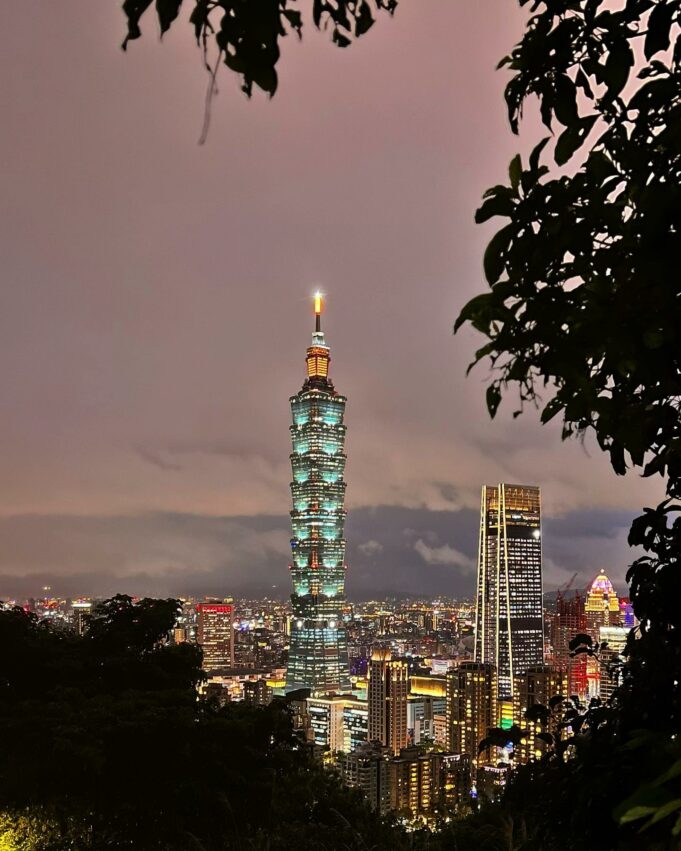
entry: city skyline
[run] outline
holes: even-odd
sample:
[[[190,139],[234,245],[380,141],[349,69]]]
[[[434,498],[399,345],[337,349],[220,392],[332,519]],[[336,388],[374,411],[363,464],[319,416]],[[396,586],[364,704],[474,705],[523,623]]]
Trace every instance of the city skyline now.
[[[472,221],[484,189],[504,179],[507,161],[534,141],[508,134],[497,61],[520,36],[525,15],[511,4],[444,6],[430,19],[405,6],[345,52],[333,49],[324,34],[308,32],[300,45],[289,39],[277,98],[245,100],[232,79],[221,82],[208,143],[197,147],[205,80],[191,39],[169,32],[161,49],[151,35],[121,54],[123,23],[119,7],[76,0],[66,13],[50,6],[37,20],[21,3],[5,9],[2,158],[11,164],[4,189],[3,413],[0,423],[0,587],[7,596],[28,595],[46,583],[69,593],[213,594],[285,588],[288,582],[287,390],[297,382],[296,344],[306,329],[302,306],[317,284],[329,293],[336,350],[344,362],[344,387],[358,412],[348,467],[348,593],[357,596],[387,592],[471,593],[476,553],[478,491],[484,481],[536,480],[545,493],[547,587],[557,587],[578,569],[583,587],[601,567],[620,585],[632,554],[626,546],[627,529],[640,504],[656,502],[657,481],[616,480],[602,454],[576,442],[560,445],[558,422],[541,428],[532,413],[514,422],[510,401],[490,423],[484,405],[484,371],[464,372],[480,340],[470,331],[450,335],[459,307],[483,285],[481,258],[491,230]],[[30,30],[36,48],[30,56],[11,34]],[[64,52],[80,56],[89,73],[59,59]],[[333,145],[343,153],[330,169],[327,152]],[[403,62],[406,53],[422,57],[412,66]]]

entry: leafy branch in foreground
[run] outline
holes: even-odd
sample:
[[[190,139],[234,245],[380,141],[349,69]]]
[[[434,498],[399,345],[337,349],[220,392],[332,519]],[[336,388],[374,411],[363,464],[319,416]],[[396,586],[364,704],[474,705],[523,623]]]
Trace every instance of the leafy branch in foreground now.
[[[304,19],[294,0],[188,0],[191,7],[190,21],[198,44],[202,49],[205,62],[214,82],[220,62],[241,77],[243,90],[250,98],[254,85],[271,95],[276,92],[278,81],[276,68],[280,54],[279,39],[291,33],[302,35]],[[311,16],[318,29],[330,29],[333,42],[340,47],[346,47],[373,27],[376,14],[381,11],[394,12],[399,0],[311,0]],[[122,47],[141,36],[140,21],[152,4],[152,0],[125,0],[122,6],[128,22],[128,32]],[[171,28],[177,19],[182,5],[182,0],[155,0],[155,10],[161,36]],[[215,48],[215,57],[211,59],[211,48]]]
[[[647,475],[669,473],[673,496],[681,476],[681,353],[677,342],[681,313],[681,282],[675,272],[681,240],[681,51],[679,0],[629,0],[623,10],[612,12],[605,0],[537,0],[523,40],[502,63],[514,72],[505,93],[512,128],[517,133],[524,100],[536,94],[545,126],[557,135],[552,159],[547,156],[549,136],[534,149],[526,167],[517,156],[510,164],[508,184],[490,188],[475,218],[480,223],[497,216],[510,220],[489,243],[483,264],[491,291],[475,298],[464,307],[455,327],[469,322],[490,340],[476,353],[476,362],[489,358],[495,373],[488,394],[489,413],[495,413],[504,389],[516,383],[522,402],[540,403],[543,423],[561,414],[564,436],[592,429],[618,474],[625,473],[627,458]]]
[[[681,388],[681,280],[677,271],[681,245],[681,0],[519,0],[532,11],[522,40],[499,65],[512,72],[505,93],[511,127],[516,134],[527,98],[537,97],[542,121],[551,134],[535,147],[525,164],[518,155],[510,163],[508,182],[489,189],[475,217],[479,224],[498,217],[504,222],[485,250],[484,269],[490,290],[467,302],[454,327],[470,324],[487,338],[471,365],[485,361],[492,367],[486,402],[492,417],[511,386],[519,391],[520,413],[528,402],[540,408],[542,422],[561,417],[563,438],[592,432],[619,476],[632,466],[646,476],[661,475],[669,498],[633,521],[628,541],[646,552],[629,567],[627,579],[639,628],[629,635],[621,684],[610,705],[589,707],[585,715],[570,718],[576,759],[527,767],[510,786],[507,800],[533,819],[539,847],[577,847],[576,824],[585,825],[585,842],[620,848],[639,847],[635,829],[644,821],[648,847],[667,848],[681,830],[681,788],[677,777],[681,728]],[[543,804],[552,817],[532,810],[538,782],[546,793]],[[643,737],[657,746],[640,748]]]

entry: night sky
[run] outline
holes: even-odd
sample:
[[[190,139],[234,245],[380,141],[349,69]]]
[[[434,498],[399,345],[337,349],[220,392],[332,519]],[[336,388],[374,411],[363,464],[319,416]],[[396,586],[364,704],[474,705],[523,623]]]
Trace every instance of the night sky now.
[[[473,225],[474,211],[485,188],[504,180],[507,162],[537,138],[536,120],[530,114],[527,135],[517,141],[507,126],[502,94],[506,76],[493,67],[520,37],[524,14],[510,0],[402,0],[394,19],[383,17],[369,34],[343,52],[309,25],[303,41],[285,40],[277,97],[244,99],[237,79],[223,70],[207,145],[198,147],[206,79],[185,15],[160,45],[154,20],[145,21],[143,39],[120,51],[126,24],[117,2],[73,0],[65,3],[4,3],[0,8],[1,219],[0,444],[0,598],[37,594],[47,582],[57,594],[288,594],[289,396],[300,388],[313,320],[309,295],[317,286],[328,294],[325,325],[336,387],[348,397],[348,596],[471,592],[474,575],[480,484],[501,481],[540,484],[544,501],[545,587],[551,590],[577,570],[582,587],[601,568],[620,584],[631,555],[626,546],[627,524],[640,506],[655,501],[661,487],[636,477],[616,478],[591,442],[561,445],[559,424],[541,428],[534,410],[513,421],[511,400],[490,423],[484,405],[485,367],[464,375],[479,340],[469,329],[453,338],[451,328],[462,303],[484,287],[481,258],[492,229]]]

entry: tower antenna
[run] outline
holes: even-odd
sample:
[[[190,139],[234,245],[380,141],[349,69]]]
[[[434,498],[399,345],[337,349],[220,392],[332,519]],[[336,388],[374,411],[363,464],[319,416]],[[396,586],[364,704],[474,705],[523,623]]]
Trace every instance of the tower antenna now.
[[[314,295],[314,308],[316,320],[315,330],[317,334],[321,332],[321,317],[323,302],[323,297],[321,292],[317,291]]]

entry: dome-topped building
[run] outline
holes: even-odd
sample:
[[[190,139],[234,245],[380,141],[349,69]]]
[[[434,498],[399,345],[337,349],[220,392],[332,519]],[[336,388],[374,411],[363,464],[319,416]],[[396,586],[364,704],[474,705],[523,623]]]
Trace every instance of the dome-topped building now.
[[[601,572],[596,576],[587,592],[585,607],[588,631],[594,639],[598,639],[598,631],[600,627],[620,625],[620,603],[616,592],[611,582],[605,573]]]

